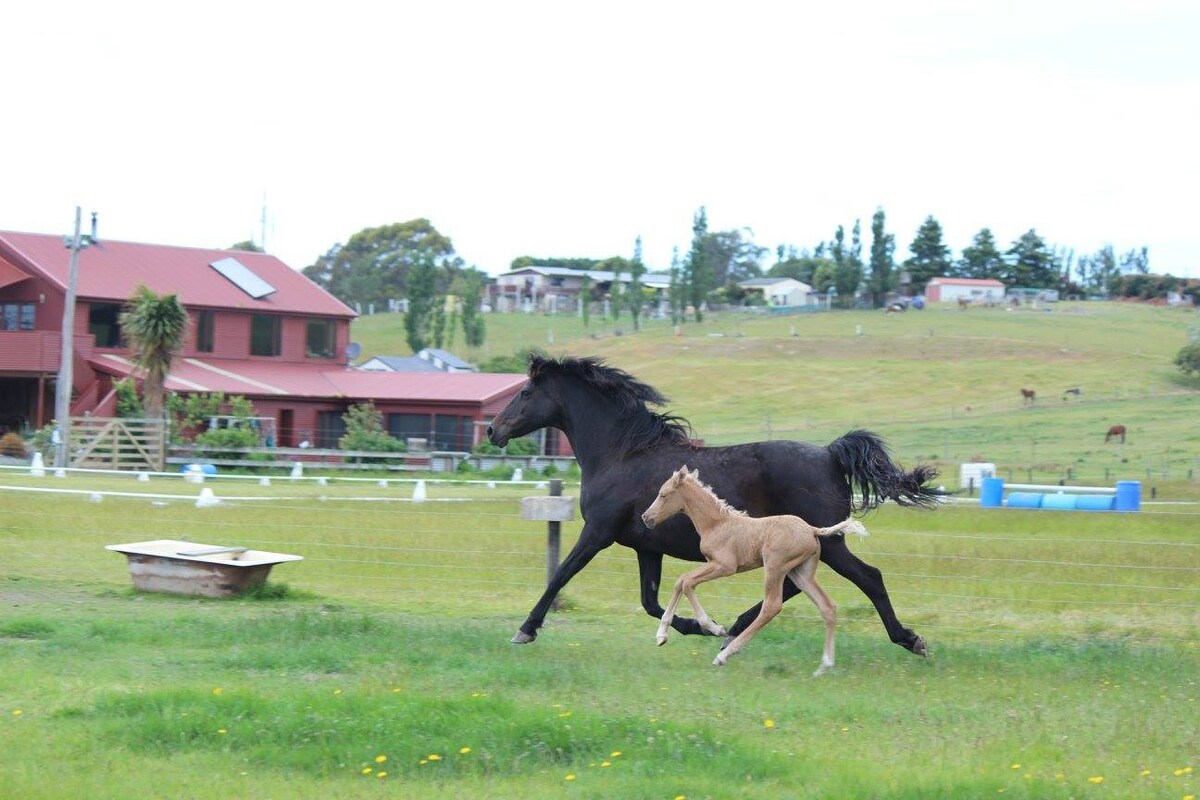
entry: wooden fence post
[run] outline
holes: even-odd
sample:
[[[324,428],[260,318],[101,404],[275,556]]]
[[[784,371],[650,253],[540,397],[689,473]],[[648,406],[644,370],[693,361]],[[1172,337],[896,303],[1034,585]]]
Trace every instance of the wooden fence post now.
[[[562,497],[563,480],[553,478],[549,483],[549,496],[524,497],[521,501],[521,518],[527,520],[547,520],[547,584],[559,566],[561,543],[561,522],[574,519],[574,498]],[[550,609],[559,609],[557,598]]]

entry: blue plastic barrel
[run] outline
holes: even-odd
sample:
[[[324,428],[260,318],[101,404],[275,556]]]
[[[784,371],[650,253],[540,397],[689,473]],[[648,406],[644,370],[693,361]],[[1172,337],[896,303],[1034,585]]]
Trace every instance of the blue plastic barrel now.
[[[1097,511],[1109,511],[1114,509],[1115,496],[1111,495],[1085,495],[1077,497],[1076,506],[1076,510]]]
[[[1114,508],[1118,511],[1140,511],[1141,489],[1140,481],[1117,481],[1116,488],[1115,503]]]
[[[1045,509],[1062,510],[1075,510],[1077,507],[1077,501],[1082,497],[1078,495],[1064,493],[1048,493],[1043,496],[1041,508]]]
[[[1012,492],[1008,496],[1006,505],[1011,508],[1041,508],[1044,496],[1042,493],[1024,492]]]
[[[1003,504],[1003,488],[1004,482],[1002,478],[990,477],[982,478],[980,493],[980,507],[1001,507]]]

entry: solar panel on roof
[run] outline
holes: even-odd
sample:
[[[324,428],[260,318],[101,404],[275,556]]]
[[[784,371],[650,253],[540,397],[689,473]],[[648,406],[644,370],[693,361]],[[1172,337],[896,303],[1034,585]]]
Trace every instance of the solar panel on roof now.
[[[247,267],[232,257],[228,257],[209,263],[212,267],[250,296],[256,299],[260,299],[278,290],[258,276]]]

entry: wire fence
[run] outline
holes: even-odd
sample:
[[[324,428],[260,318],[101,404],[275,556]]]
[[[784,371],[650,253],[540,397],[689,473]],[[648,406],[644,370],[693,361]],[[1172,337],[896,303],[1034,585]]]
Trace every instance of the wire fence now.
[[[546,576],[546,525],[518,519],[519,497],[543,492],[538,484],[506,485],[432,483],[425,501],[413,501],[406,483],[368,497],[362,484],[244,487],[238,499],[220,496],[215,507],[196,508],[196,489],[175,478],[139,492],[112,492],[98,485],[99,476],[80,475],[59,482],[73,485],[0,486],[0,562],[5,581],[0,594],[49,592],[67,583],[111,590],[129,587],[129,577],[121,557],[104,552],[104,545],[165,538],[299,554],[306,560],[277,567],[273,578],[326,601],[401,611],[499,617],[498,625],[516,627],[541,594]],[[1036,516],[998,509],[973,514],[1012,514],[1012,535],[980,533],[965,509],[952,518],[956,527],[940,530],[910,525],[910,518],[867,521],[873,535],[850,545],[865,561],[881,568],[902,622],[935,639],[1124,638],[1166,646],[1200,642],[1200,513],[1187,507],[1149,508],[1135,515],[1054,512],[1082,522],[1069,533],[1040,533]],[[603,550],[566,588],[566,607],[576,613],[622,616],[651,631],[639,601],[636,555],[624,547]],[[701,594],[713,615],[726,622],[761,599],[761,574],[752,572],[702,587]],[[882,636],[876,613],[862,593],[826,569],[817,576],[840,604],[841,628]],[[666,558],[662,601],[677,576],[695,565]],[[800,600],[785,615],[804,625],[813,614]],[[579,520],[563,524],[564,549],[571,547],[581,528]]]

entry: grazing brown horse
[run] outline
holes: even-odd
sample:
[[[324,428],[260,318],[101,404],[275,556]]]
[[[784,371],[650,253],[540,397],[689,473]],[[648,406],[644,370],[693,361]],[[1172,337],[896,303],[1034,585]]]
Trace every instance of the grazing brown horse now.
[[[1033,404],[1036,400],[1036,391],[1031,389],[1021,388],[1020,391],[1024,401]]]
[[[1072,387],[1065,390],[1063,394],[1063,401],[1066,402],[1068,398],[1066,397],[1069,395],[1073,395],[1078,398],[1082,396],[1082,391],[1080,387]]]
[[[1126,429],[1125,425],[1112,425],[1106,433],[1105,443],[1109,442],[1111,438],[1119,437],[1121,443],[1125,443]]]
[[[789,578],[818,606],[826,627],[823,657],[814,677],[822,674],[833,666],[836,605],[814,579],[821,548],[818,538],[846,532],[866,536],[866,528],[852,517],[826,528],[814,527],[795,515],[779,515],[755,518],[731,507],[700,481],[698,469],[689,472],[686,465],[677,470],[664,482],[655,500],[641,515],[648,529],[681,511],[690,518],[699,535],[701,552],[707,561],[705,565],[679,577],[655,637],[659,645],[665,644],[681,594],[686,595],[702,628],[717,636],[727,632],[709,617],[696,598],[695,588],[698,584],[761,566],[765,572],[764,600],[758,616],[718,654],[713,664],[719,666],[736,653],[768,622],[778,614],[782,606],[784,579]]]

